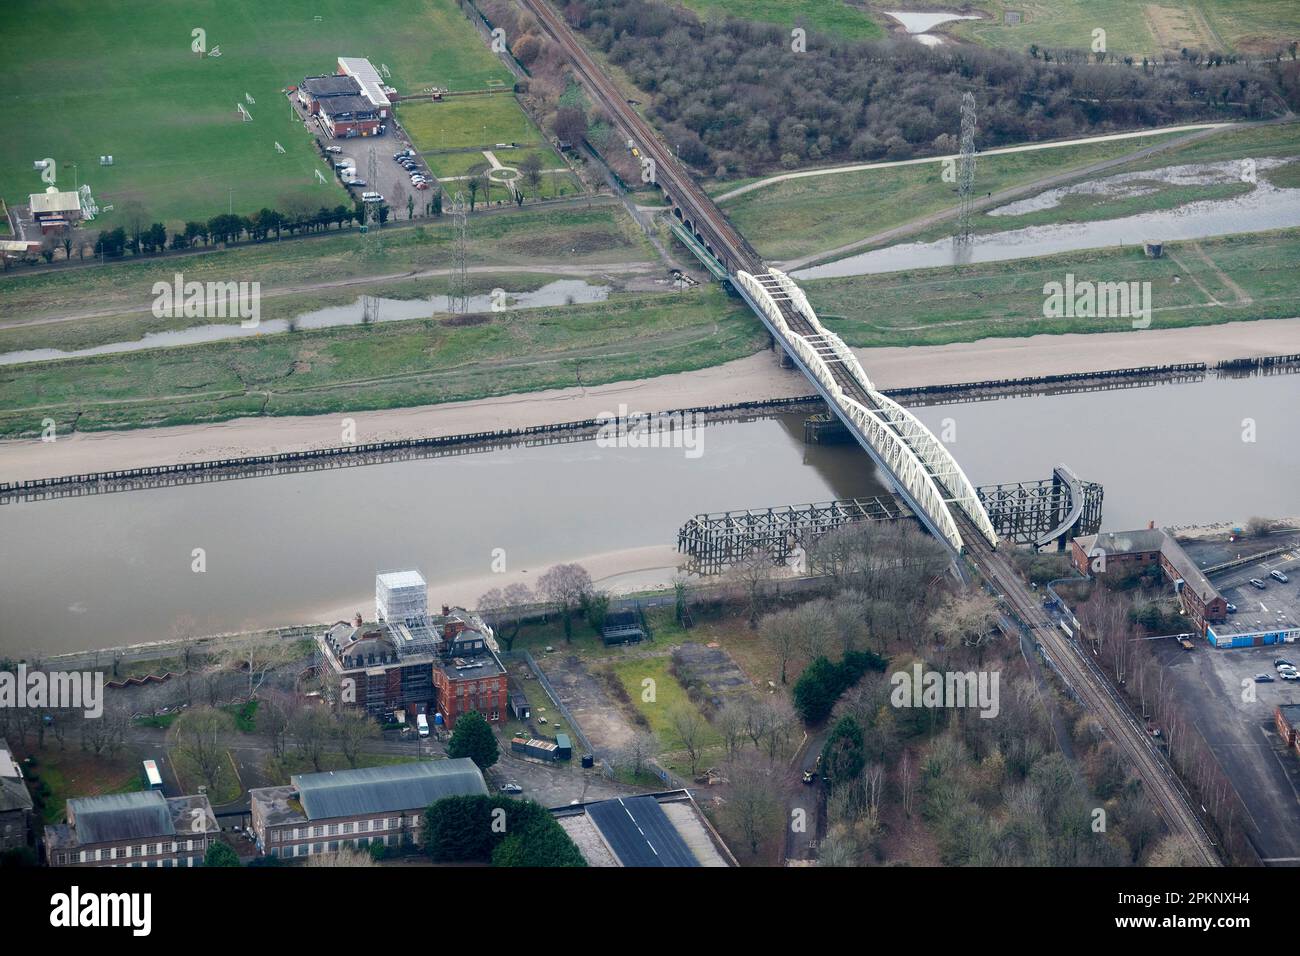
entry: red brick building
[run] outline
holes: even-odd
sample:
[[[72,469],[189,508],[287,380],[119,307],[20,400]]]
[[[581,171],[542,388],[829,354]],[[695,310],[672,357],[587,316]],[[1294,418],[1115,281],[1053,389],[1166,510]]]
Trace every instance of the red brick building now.
[[[1222,621],[1227,615],[1227,602],[1171,535],[1159,528],[1149,528],[1135,531],[1105,533],[1076,538],[1071,541],[1071,560],[1081,573],[1091,576],[1102,573],[1122,577],[1130,572],[1154,565],[1159,567],[1167,579],[1176,586],[1183,608],[1203,636],[1208,622]]]
[[[441,715],[445,727],[452,728],[460,715],[474,709],[494,723],[506,717],[508,691],[506,671],[497,656],[491,627],[465,609],[442,606],[441,613],[395,622],[337,624],[317,639],[322,665],[337,673],[344,704],[359,706],[376,715],[400,709],[409,711],[408,722],[414,722],[414,714]]]
[[[421,843],[425,809],[444,797],[488,794],[482,773],[470,758],[457,758],[333,772],[293,775],[289,786],[262,788],[250,790],[250,817],[258,848],[263,855],[289,859],[338,852],[343,846],[362,850],[375,843],[389,848]]]
[[[207,797],[202,795],[167,798],[157,789],[140,792],[68,799],[66,809],[66,823],[45,827],[45,855],[50,866],[193,867],[202,865],[208,846],[219,837],[220,829]]]

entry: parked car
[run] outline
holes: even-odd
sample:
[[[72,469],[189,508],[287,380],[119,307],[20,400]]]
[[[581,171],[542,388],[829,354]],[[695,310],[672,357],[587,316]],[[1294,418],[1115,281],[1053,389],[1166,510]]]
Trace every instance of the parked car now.
[[[1292,662],[1287,659],[1283,658],[1279,658],[1274,661],[1274,666],[1279,667],[1284,666],[1293,667],[1296,666]]]
[[[1232,614],[1237,613],[1238,609],[1236,605],[1230,602],[1227,602],[1226,607],[1227,613]]]
[[[523,788],[519,785],[514,783],[508,783],[500,786],[498,790],[502,793],[511,794],[519,794],[523,792]]]
[[[1288,576],[1281,571],[1275,569],[1270,572],[1270,577],[1282,583],[1288,583],[1289,579]]]
[[[429,183],[425,182],[414,183],[414,188],[421,190],[425,190],[429,189]]]
[[[815,783],[816,779],[815,771],[811,770],[807,770],[802,773],[802,783],[809,785]]]
[[[342,152],[342,148],[336,145],[333,145],[325,147],[325,152],[334,154],[338,154]]]
[[[1300,673],[1294,670],[1282,671],[1279,676],[1285,681],[1300,681]]]
[[[342,160],[334,163],[334,168],[341,171],[346,169],[353,168],[354,164],[352,160]]]
[[[1274,678],[1270,675],[1266,674],[1258,674],[1254,679],[1256,683],[1269,683],[1274,682]]]
[[[1250,584],[1258,589],[1263,590],[1267,587],[1264,581],[1258,578],[1252,578],[1249,582]]]
[[[363,188],[368,186],[368,181],[361,179],[350,179],[345,181],[345,185],[352,187],[361,187]]]

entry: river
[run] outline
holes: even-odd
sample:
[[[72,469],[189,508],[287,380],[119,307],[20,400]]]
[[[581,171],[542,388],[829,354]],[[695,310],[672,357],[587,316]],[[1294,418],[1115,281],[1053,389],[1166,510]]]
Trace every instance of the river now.
[[[806,447],[802,440],[802,414],[789,414],[706,426],[699,456],[680,448],[600,448],[595,440],[299,474],[1,506],[0,515],[0,654],[54,653],[168,638],[183,623],[193,633],[216,633],[306,622],[373,607],[373,575],[380,570],[416,566],[430,582],[430,603],[472,603],[493,580],[494,549],[501,549],[508,573],[537,572],[558,561],[581,560],[609,584],[670,579],[676,529],[694,513],[811,502],[884,491],[869,459],[854,446]],[[1271,374],[1088,392],[1025,395],[916,406],[917,415],[950,446],[975,484],[1044,479],[1059,461],[1105,486],[1105,527],[1116,529],[1144,526],[1148,520],[1177,525],[1300,514],[1299,375]],[[194,550],[202,548],[206,570],[194,571]]]

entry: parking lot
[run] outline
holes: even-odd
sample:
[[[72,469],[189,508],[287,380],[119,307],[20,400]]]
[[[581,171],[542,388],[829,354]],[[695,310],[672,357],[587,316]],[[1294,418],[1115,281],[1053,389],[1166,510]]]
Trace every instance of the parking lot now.
[[[1216,634],[1252,633],[1300,628],[1300,550],[1270,556],[1213,577],[1212,582],[1220,592],[1236,609],[1223,624],[1214,626]],[[1288,578],[1285,582],[1272,577],[1274,571]],[[1262,589],[1250,583],[1253,578],[1263,584]]]
[[[1250,819],[1247,828],[1259,854],[1273,865],[1300,866],[1300,759],[1284,746],[1274,724],[1274,708],[1281,703],[1300,703],[1300,683],[1280,681],[1273,663],[1279,656],[1300,665],[1300,644],[1288,644],[1253,648],[1217,649],[1199,640],[1190,654],[1171,642],[1163,642],[1157,653],[1174,679],[1181,699],[1245,804]],[[1254,678],[1262,673],[1274,677],[1271,683],[1256,683]]]
[[[348,190],[354,200],[360,200],[362,193],[371,191],[380,193],[389,207],[391,219],[404,220],[408,218],[408,198],[414,198],[413,218],[423,218],[426,204],[432,198],[434,178],[419,155],[413,157],[420,170],[432,183],[428,190],[416,190],[407,171],[393,159],[394,154],[409,147],[395,122],[390,120],[387,133],[381,136],[335,139],[328,136],[314,119],[309,118],[294,97],[290,97],[305,125],[324,148],[338,150],[328,153],[331,168],[321,170],[324,175],[335,176],[335,164],[350,161],[357,177],[367,182],[365,186],[349,186]],[[369,167],[372,147],[375,155],[375,175],[372,182]]]

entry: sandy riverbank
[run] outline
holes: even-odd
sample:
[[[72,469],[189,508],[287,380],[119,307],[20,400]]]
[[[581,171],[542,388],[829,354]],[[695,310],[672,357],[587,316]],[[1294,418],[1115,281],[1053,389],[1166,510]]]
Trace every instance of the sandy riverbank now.
[[[855,350],[874,380],[882,389],[1190,362],[1216,362],[1222,359],[1300,352],[1299,318],[1233,323],[1195,328],[991,339],[941,346]],[[811,394],[812,388],[797,371],[780,369],[769,351],[712,368],[636,381],[560,389],[443,405],[354,413],[357,443],[446,435],[586,419],[617,411],[620,403],[635,411],[654,411]],[[0,442],[0,482],[342,445],[342,415],[239,419],[217,424],[77,434],[46,444],[37,440]]]

